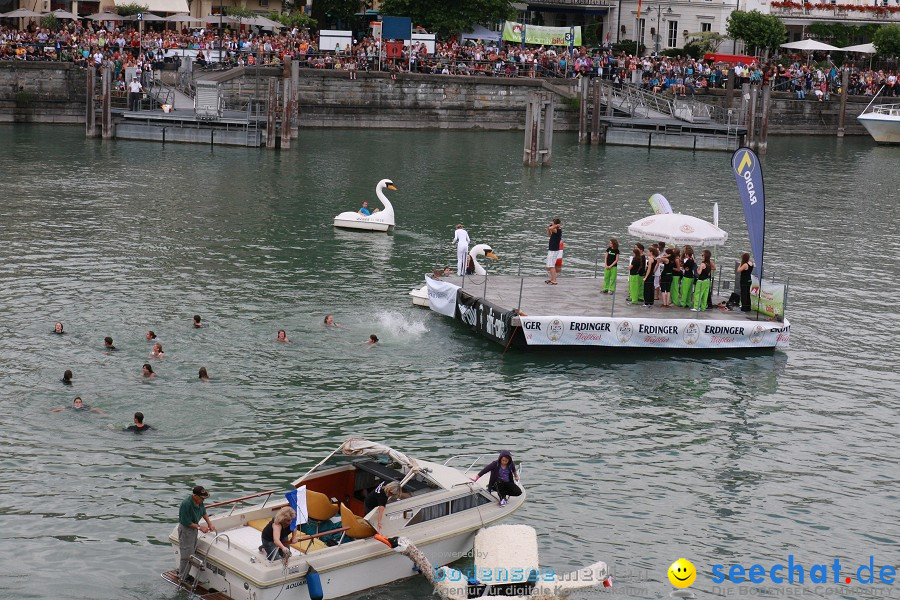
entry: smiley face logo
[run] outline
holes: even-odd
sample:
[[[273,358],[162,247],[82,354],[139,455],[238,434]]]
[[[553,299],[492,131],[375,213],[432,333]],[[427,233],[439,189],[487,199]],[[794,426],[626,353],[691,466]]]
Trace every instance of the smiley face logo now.
[[[668,577],[673,586],[680,588],[685,588],[691,586],[695,581],[697,573],[696,569],[691,562],[683,558],[680,558],[669,567],[667,573]]]

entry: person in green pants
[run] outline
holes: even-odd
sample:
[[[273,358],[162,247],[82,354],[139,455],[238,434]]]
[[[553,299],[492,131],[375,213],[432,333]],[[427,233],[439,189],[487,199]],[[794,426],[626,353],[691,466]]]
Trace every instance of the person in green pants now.
[[[643,304],[643,277],[641,273],[643,269],[643,256],[641,251],[636,246],[633,250],[631,262],[629,269],[629,296],[631,304]]]
[[[695,312],[701,312],[706,310],[708,302],[708,297],[711,285],[710,276],[715,267],[711,260],[711,254],[709,250],[703,250],[701,263],[698,265],[696,287],[694,295],[694,306],[691,310]]]
[[[604,276],[603,293],[614,293],[616,285],[617,269],[620,251],[619,250],[619,244],[616,238],[611,238],[606,252],[606,256]]]
[[[674,266],[673,273],[673,279],[671,287],[671,305],[678,306],[680,305],[680,291],[682,268],[681,255],[678,247],[676,246],[670,249],[671,251],[670,260]]]
[[[696,270],[696,264],[694,259],[692,246],[686,245],[683,252],[682,259],[682,271],[681,288],[679,293],[680,297],[680,306],[687,308],[692,306],[692,300],[693,296],[692,291],[695,282]]]

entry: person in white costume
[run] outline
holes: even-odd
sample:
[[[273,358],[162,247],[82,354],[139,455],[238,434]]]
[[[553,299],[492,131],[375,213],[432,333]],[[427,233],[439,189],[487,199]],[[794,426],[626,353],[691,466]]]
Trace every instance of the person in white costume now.
[[[459,276],[463,276],[465,274],[466,264],[469,247],[470,239],[462,224],[458,224],[456,228],[455,235],[453,241],[457,247],[457,256],[458,260],[457,265],[457,271]]]

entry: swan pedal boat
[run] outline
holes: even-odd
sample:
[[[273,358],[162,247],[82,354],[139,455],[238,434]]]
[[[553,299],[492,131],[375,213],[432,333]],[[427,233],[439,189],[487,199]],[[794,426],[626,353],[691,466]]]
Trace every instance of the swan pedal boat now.
[[[384,208],[367,216],[355,211],[348,211],[341,213],[334,218],[334,227],[383,232],[393,231],[395,224],[394,208],[383,192],[385,188],[396,191],[397,189],[390,179],[382,179],[376,186],[376,195]]]
[[[486,244],[480,244],[473,247],[469,252],[469,256],[472,258],[474,267],[474,274],[483,276],[487,273],[483,266],[478,262],[478,257],[484,257],[499,261],[499,256],[494,253],[490,245]],[[427,284],[419,288],[411,290],[409,294],[412,298],[413,305],[429,308]]]
[[[167,571],[162,577],[183,589],[203,590],[221,600],[274,600],[280,595],[295,600],[311,600],[306,574],[312,566],[318,574],[309,573],[314,593],[317,578],[327,599],[337,598],[418,575],[408,559],[374,538],[376,532],[369,523],[377,523],[377,508],[365,516],[364,497],[382,481],[400,481],[408,497],[386,504],[382,532],[385,537],[402,536],[412,540],[434,566],[446,565],[468,554],[473,547],[475,535],[483,527],[508,517],[523,505],[527,494],[509,498],[507,506],[500,507],[497,498],[486,490],[487,477],[474,484],[469,477],[477,464],[489,462],[490,456],[461,455],[448,458],[443,464],[417,459],[382,444],[351,437],[291,485],[305,494],[310,520],[323,534],[302,535],[285,567],[281,560],[269,561],[259,550],[262,529],[280,508],[289,505],[281,491],[273,490],[206,505],[216,532],[198,533],[196,564],[191,573],[196,579],[195,587],[178,581],[176,571]],[[180,555],[177,524],[169,535],[176,565]],[[340,543],[329,546],[322,538],[341,536]],[[244,502],[256,498],[263,503],[241,508]],[[322,525],[327,521],[336,529],[325,531]],[[451,466],[456,461],[462,468]]]

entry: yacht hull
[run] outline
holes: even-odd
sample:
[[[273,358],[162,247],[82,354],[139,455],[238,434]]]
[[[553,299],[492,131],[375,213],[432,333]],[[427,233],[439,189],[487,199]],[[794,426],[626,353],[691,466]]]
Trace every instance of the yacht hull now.
[[[866,129],[871,136],[878,144],[893,145],[900,145],[900,110],[898,110],[896,115],[876,113],[866,113],[857,117],[860,122]]]

